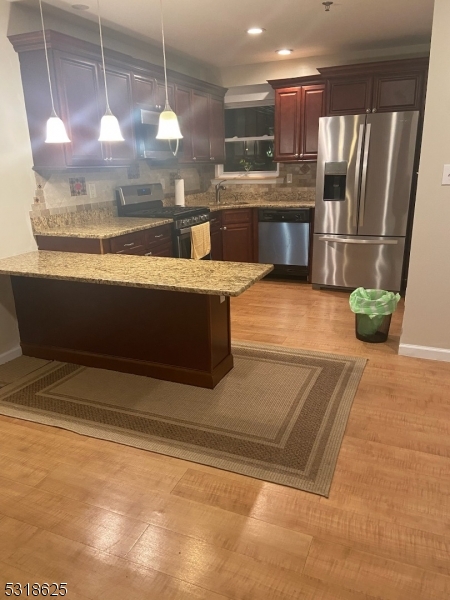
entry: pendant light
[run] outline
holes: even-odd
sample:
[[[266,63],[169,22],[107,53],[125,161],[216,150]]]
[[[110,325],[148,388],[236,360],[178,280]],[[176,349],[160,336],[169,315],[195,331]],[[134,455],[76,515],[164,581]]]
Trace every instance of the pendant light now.
[[[175,152],[172,154],[177,155],[179,140],[183,138],[180,129],[177,116],[170,106],[168,98],[167,70],[166,63],[165,38],[164,34],[163,9],[162,0],[160,0],[161,24],[163,54],[165,85],[165,106],[163,112],[160,114],[158,131],[155,139],[168,140],[170,146],[170,140],[177,140],[177,144]]]
[[[107,87],[105,63],[103,42],[100,9],[100,0],[97,0],[99,29],[102,60],[104,79],[106,106],[106,111],[101,120],[100,134],[99,139],[100,142],[109,142],[124,141],[120,128],[120,126],[117,118],[113,115],[109,105],[109,101]]]
[[[64,123],[58,116],[55,109],[51,81],[47,47],[42,6],[42,0],[39,1],[42,29],[44,41],[44,46],[47,69],[52,109],[51,115],[47,122],[45,143],[68,143],[70,140],[67,134]]]

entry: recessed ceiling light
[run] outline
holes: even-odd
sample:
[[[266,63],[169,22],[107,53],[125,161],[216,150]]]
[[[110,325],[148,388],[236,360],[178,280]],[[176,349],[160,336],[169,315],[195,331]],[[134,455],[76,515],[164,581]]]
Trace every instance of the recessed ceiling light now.
[[[89,9],[89,6],[84,4],[76,4],[72,5],[72,8],[76,10],[84,11]]]
[[[281,49],[276,51],[279,55],[289,55],[294,51],[291,49]]]
[[[265,29],[258,27],[254,27],[249,29],[248,28],[247,33],[250,34],[255,35],[263,33],[265,30]]]

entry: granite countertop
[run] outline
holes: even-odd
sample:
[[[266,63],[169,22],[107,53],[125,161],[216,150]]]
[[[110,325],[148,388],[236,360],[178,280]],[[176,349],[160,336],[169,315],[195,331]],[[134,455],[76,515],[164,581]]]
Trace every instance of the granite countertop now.
[[[207,204],[211,212],[215,212],[219,210],[246,208],[274,208],[278,209],[289,208],[315,208],[315,201],[300,200],[289,202],[285,201],[271,202],[243,202],[231,203],[233,202],[219,204],[213,203]]]
[[[52,279],[121,286],[225,296],[238,296],[274,269],[272,265],[264,264],[209,261],[111,254],[99,255],[45,251],[36,251],[0,260],[0,274]]]
[[[164,225],[173,223],[173,219],[155,218],[154,219],[144,218],[112,217],[111,219],[105,220],[95,223],[72,225],[63,225],[51,228],[45,228],[35,231],[35,235],[44,236],[82,238],[105,239],[111,238]]]

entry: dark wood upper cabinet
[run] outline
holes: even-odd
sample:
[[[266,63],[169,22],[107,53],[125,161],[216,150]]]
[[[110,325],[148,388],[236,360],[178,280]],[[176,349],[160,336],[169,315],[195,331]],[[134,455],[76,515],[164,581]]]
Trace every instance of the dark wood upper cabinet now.
[[[216,163],[221,163],[225,162],[225,142],[224,107],[223,99],[218,99],[211,96],[209,98],[209,124],[210,146],[210,161]]]
[[[165,106],[166,102],[166,98],[165,85],[164,81],[156,81],[156,94],[155,98],[156,108],[159,110],[163,110]],[[168,83],[168,96],[169,104],[173,110],[174,105],[175,91],[175,87],[172,83]]]
[[[71,143],[63,145],[66,158],[66,164],[70,166],[79,166],[102,165],[106,156],[103,145],[98,141],[100,130],[100,121],[103,113],[99,101],[97,62],[81,59],[74,55],[57,52],[54,57],[55,68],[60,100],[60,115],[66,125]],[[38,167],[41,161],[38,156]]]
[[[106,67],[106,76],[108,91],[108,95],[111,111],[118,118],[124,142],[103,143],[104,149],[105,160],[112,164],[126,164],[132,161],[136,158],[136,151],[134,134],[133,113],[132,84],[130,72],[117,69],[113,69]],[[100,80],[100,94],[102,110],[102,116],[106,107],[104,98],[103,71],[102,66],[99,64]]]
[[[328,104],[327,113],[329,116],[338,115],[345,115],[362,114],[367,112],[371,112],[373,81],[371,77],[363,77],[344,81],[337,79],[330,79],[328,83]]]
[[[325,107],[325,87],[323,84],[315,85],[302,86],[301,93],[301,100],[300,155],[300,160],[316,160],[318,151],[318,137],[319,119],[324,115]]]
[[[134,103],[141,108],[149,110],[154,110],[156,107],[156,87],[157,83],[154,77],[133,73],[132,80]]]
[[[317,159],[319,118],[325,114],[325,85],[316,78],[297,78],[288,80],[268,81],[275,89],[275,144],[274,161],[279,162],[311,161]]]
[[[280,89],[275,90],[275,145],[274,160],[278,162],[298,160],[300,152],[300,133],[301,87],[296,87],[292,88]]]
[[[425,102],[425,93],[428,64],[428,58],[420,58],[391,61],[387,61],[318,69],[327,82],[327,115],[338,115],[415,110],[423,111]]]
[[[210,162],[210,144],[209,121],[208,117],[209,111],[209,104],[208,95],[197,91],[193,91],[191,97],[192,138],[193,157],[193,161],[200,162]]]
[[[105,94],[99,46],[48,29],[46,33],[56,110],[66,124],[71,144],[45,144],[45,128],[51,109],[42,33],[41,31],[10,36],[10,40],[19,55],[27,116],[35,168],[54,169],[126,165],[137,159],[135,129],[140,109],[163,110],[165,103],[164,73],[162,68],[108,49],[105,53],[109,102],[113,113],[119,120],[125,141],[102,145],[98,140],[101,118],[104,114]],[[179,115],[184,138],[180,154],[180,162],[221,162],[224,156],[223,109],[224,88],[169,70],[169,102]]]
[[[174,109],[178,117],[180,128],[183,138],[180,142],[180,147],[178,155],[178,161],[182,163],[193,163],[192,132],[191,101],[191,90],[186,87],[177,85],[175,88],[175,102]]]

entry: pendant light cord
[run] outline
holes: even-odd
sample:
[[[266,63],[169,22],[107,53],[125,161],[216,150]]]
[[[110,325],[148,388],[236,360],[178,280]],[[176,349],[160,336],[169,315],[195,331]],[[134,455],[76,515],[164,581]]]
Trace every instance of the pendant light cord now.
[[[42,0],[39,0],[40,12],[42,28],[43,35],[44,41],[44,46],[45,54],[47,69],[49,83],[49,87],[52,107],[52,114],[56,115],[54,103],[50,73],[49,61],[48,56],[46,37],[44,23],[42,4]]]
[[[160,1],[161,26],[162,35],[163,57],[164,69],[165,83],[166,109],[169,107],[168,95],[167,72],[166,61],[165,38],[164,32],[163,11],[163,1],[161,0]]]
[[[99,31],[100,37],[100,41],[102,57],[102,61],[104,77],[105,90],[106,104],[106,113],[111,112],[109,104],[108,92],[107,90],[106,73],[104,53],[103,41],[101,21],[100,10],[100,0],[97,0],[98,14]]]

